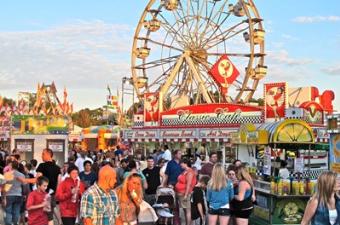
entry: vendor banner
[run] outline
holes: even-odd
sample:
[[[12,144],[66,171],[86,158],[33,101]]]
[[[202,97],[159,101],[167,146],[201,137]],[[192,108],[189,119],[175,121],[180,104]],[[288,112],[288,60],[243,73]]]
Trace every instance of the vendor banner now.
[[[219,127],[237,127],[241,124],[248,123],[259,124],[264,122],[263,113],[262,109],[258,107],[224,103],[222,104],[209,104],[209,106],[204,104],[200,105],[186,106],[170,110],[161,114],[161,127],[203,127],[205,126],[210,127],[214,126]]]
[[[194,129],[184,129],[182,130],[160,130],[160,138],[163,139],[180,139],[178,138],[185,139],[192,139],[197,137],[197,131]]]
[[[329,159],[331,170],[339,174],[340,174],[340,134],[331,134],[330,141],[330,146]]]
[[[220,139],[227,139],[231,138],[231,133],[236,131],[236,129],[199,129],[199,138],[202,139],[209,139],[213,138]]]
[[[159,97],[159,93],[145,93],[144,96],[144,119],[146,123],[150,123],[152,124],[159,121],[159,103],[158,101]]]
[[[158,139],[159,137],[158,130],[139,130],[125,129],[127,130],[123,130],[123,139],[126,140],[144,139]]]
[[[269,83],[264,85],[264,93],[266,118],[273,118],[277,120],[278,120],[285,117],[285,110],[287,107],[287,84],[286,82],[282,82],[280,83]]]
[[[322,106],[319,103],[311,101],[309,102],[305,102],[298,106],[304,110],[304,121],[312,125],[324,125],[324,110]]]
[[[222,93],[226,94],[228,87],[236,80],[240,73],[234,65],[229,59],[227,54],[223,54],[219,59],[212,67],[209,72],[211,76],[215,81],[220,88]]]
[[[31,116],[27,115],[23,116],[19,115],[16,115],[11,117],[12,123],[12,134],[67,134],[69,130],[69,122],[68,118],[64,117],[50,116]]]

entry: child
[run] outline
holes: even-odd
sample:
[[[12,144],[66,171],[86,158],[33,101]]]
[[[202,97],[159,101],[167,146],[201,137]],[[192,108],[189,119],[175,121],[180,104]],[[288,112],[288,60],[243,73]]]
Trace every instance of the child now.
[[[202,176],[199,180],[199,181],[194,188],[191,200],[191,218],[193,222],[193,225],[201,225],[205,224],[205,217],[206,211],[205,202],[205,190],[209,181],[209,176]]]
[[[47,194],[46,191],[49,182],[48,178],[42,176],[38,178],[37,179],[37,189],[29,194],[28,197],[27,201],[26,206],[28,213],[28,225],[47,225],[48,223],[48,218],[46,213],[44,210],[45,205],[47,204],[46,197]]]

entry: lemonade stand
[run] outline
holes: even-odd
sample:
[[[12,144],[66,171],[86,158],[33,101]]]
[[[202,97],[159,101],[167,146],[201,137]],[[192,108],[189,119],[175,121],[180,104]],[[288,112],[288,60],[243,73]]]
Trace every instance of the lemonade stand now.
[[[232,141],[237,147],[238,157],[244,162],[250,162],[250,171],[253,175],[256,195],[257,203],[254,207],[254,211],[251,216],[252,224],[258,225],[271,224],[300,224],[308,200],[313,192],[316,180],[320,173],[328,168],[328,162],[327,151],[318,151],[314,149],[315,140],[313,130],[307,123],[302,120],[296,119],[285,119],[285,120],[269,123],[265,123],[257,126],[250,124],[241,126],[238,133],[233,134],[234,139]],[[286,167],[289,171],[289,178],[283,179],[278,174],[282,160],[288,163]],[[243,159],[244,154],[248,158],[253,155],[253,159]],[[249,154],[252,150],[253,154]]]

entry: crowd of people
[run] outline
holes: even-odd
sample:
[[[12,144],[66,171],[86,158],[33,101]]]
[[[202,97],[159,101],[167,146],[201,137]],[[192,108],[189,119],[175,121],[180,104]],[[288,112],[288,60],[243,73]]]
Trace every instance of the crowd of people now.
[[[255,190],[252,178],[241,161],[237,160],[226,168],[220,163],[216,152],[211,152],[207,161],[202,161],[200,155],[182,157],[182,153],[179,149],[172,152],[166,145],[162,151],[156,151],[145,159],[137,154],[133,155],[119,149],[111,152],[93,151],[87,152],[79,150],[74,150],[70,152],[68,159],[60,168],[53,159],[53,151],[45,148],[42,152],[42,163],[38,164],[37,160],[33,159],[29,162],[20,160],[20,155],[15,152],[9,154],[0,150],[0,168],[3,174],[0,180],[1,190],[1,200],[5,214],[5,225],[16,225],[20,224],[37,225],[53,225],[57,220],[58,224],[69,225],[80,224],[89,225],[131,225],[140,224],[144,218],[140,214],[147,208],[153,210],[152,206],[157,205],[157,193],[160,188],[168,188],[173,190],[175,194],[175,204],[167,214],[157,216],[169,217],[164,221],[177,225],[181,224],[192,225],[206,224],[213,225],[244,225],[249,224],[249,218],[256,203]],[[340,201],[336,195],[340,190],[340,185],[334,172],[325,172],[319,177],[317,189],[307,206],[302,225],[310,224],[314,225],[325,224],[325,219],[331,225],[340,224]]]

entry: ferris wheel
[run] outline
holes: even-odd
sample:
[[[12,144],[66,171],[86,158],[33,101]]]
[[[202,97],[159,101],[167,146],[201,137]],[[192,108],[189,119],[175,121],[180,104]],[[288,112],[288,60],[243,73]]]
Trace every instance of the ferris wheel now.
[[[265,50],[264,45],[264,37],[265,33],[260,16],[252,0],[150,0],[141,17],[135,32],[131,59],[132,79],[138,98],[143,102],[145,93],[158,93],[160,112],[166,110],[182,106],[206,103],[247,103],[252,98],[261,79],[265,77],[268,68],[264,65]],[[227,78],[235,72],[223,70],[223,64],[217,65],[217,71],[226,71],[220,74],[223,79],[220,83],[211,74],[212,68],[216,67],[217,62],[222,62],[223,56],[231,70],[231,65],[237,73],[234,80],[227,82]]]

